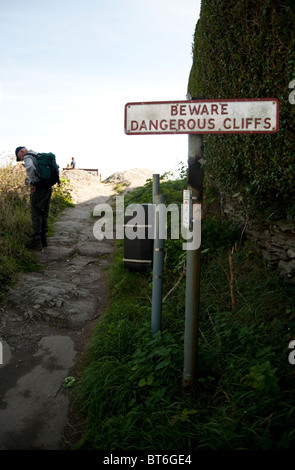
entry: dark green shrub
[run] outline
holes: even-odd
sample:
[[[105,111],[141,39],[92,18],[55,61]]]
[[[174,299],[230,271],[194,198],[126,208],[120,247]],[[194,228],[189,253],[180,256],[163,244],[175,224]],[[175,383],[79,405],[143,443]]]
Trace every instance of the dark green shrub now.
[[[245,207],[252,211],[252,215],[276,218],[292,218],[294,214],[295,200],[295,176],[294,137],[295,105],[291,105],[288,98],[290,93],[289,84],[295,77],[295,39],[294,35],[295,9],[293,2],[279,2],[275,0],[264,0],[257,2],[253,0],[221,0],[217,2],[212,0],[203,0],[200,18],[196,27],[193,46],[193,64],[189,80],[188,90],[192,96],[205,96],[210,99],[263,98],[278,98],[280,105],[280,128],[278,133],[270,135],[208,135],[205,140],[206,171],[220,188],[229,194],[239,191],[243,198]]]

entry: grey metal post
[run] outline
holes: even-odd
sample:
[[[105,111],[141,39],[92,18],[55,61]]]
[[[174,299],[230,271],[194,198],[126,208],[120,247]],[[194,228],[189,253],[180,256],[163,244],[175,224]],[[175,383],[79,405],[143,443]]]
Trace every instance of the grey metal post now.
[[[155,200],[156,195],[158,195],[160,191],[159,190],[159,174],[153,174],[153,203],[157,202]]]
[[[161,233],[160,226],[166,221],[160,220],[160,213],[157,209],[157,205],[165,203],[165,199],[164,195],[156,194],[154,196],[154,201],[156,205],[155,212],[155,237],[154,242],[153,265],[153,275],[152,298],[152,309],[151,328],[152,334],[154,334],[161,329],[162,311],[162,280],[164,260],[164,238],[162,238]]]
[[[198,335],[199,299],[200,295],[200,257],[201,247],[187,251],[186,278],[186,293],[185,316],[184,349],[183,389],[185,395],[189,395],[192,391],[195,382],[197,363]],[[201,205],[202,201],[202,196],[204,172],[201,166],[201,160],[203,156],[203,135],[193,134],[188,136],[188,187],[192,192],[193,214],[195,204]],[[192,224],[200,222],[192,220]]]

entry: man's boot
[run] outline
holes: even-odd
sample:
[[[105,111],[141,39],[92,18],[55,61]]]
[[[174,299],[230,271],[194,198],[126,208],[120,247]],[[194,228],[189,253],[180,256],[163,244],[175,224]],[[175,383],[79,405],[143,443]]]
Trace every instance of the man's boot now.
[[[46,234],[45,235],[41,235],[41,244],[43,248],[46,247],[48,247],[48,244]]]
[[[37,239],[33,238],[28,244],[27,247],[30,249],[37,251],[43,251],[42,245],[41,243],[41,239]]]

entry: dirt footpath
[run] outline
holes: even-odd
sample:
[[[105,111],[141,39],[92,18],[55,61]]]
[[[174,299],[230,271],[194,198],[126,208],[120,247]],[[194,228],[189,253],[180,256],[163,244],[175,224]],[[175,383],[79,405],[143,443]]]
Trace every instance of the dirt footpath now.
[[[3,363],[0,367],[0,450],[54,450],[67,448],[70,422],[69,409],[69,391],[62,386],[63,380],[74,374],[79,355],[85,346],[91,328],[106,307],[107,300],[104,276],[104,269],[110,261],[114,243],[110,240],[97,241],[92,233],[95,220],[90,218],[96,204],[106,203],[114,192],[113,185],[100,183],[94,176],[87,178],[79,176],[80,172],[75,170],[75,207],[66,209],[55,224],[53,237],[49,238],[49,246],[37,255],[42,267],[37,272],[22,274],[0,309],[0,339],[3,346]]]

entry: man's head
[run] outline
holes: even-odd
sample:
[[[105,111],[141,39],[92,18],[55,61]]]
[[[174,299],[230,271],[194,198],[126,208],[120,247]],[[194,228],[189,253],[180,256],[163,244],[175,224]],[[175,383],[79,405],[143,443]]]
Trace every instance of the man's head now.
[[[16,154],[17,161],[23,161],[24,157],[28,151],[26,147],[22,146],[18,147],[17,147],[15,151],[15,156]]]

